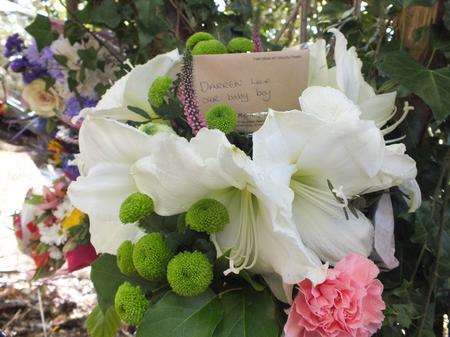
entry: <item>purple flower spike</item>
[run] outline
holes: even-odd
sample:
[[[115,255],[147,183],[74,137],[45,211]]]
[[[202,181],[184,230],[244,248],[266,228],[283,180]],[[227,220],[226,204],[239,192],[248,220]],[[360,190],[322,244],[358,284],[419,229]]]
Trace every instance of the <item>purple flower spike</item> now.
[[[5,45],[4,56],[6,57],[10,57],[19,53],[24,50],[24,42],[22,38],[20,37],[18,33],[15,33],[7,38]]]
[[[180,95],[182,98],[182,102],[184,110],[184,113],[188,123],[192,130],[194,135],[202,128],[207,126],[206,125],[203,115],[200,113],[195,93],[193,86],[193,61],[191,51],[187,49],[184,55],[183,66],[181,74]]]
[[[252,36],[254,47],[253,53],[254,52],[263,52],[263,48],[261,39],[259,31],[259,27],[256,23],[253,27],[252,32]]]

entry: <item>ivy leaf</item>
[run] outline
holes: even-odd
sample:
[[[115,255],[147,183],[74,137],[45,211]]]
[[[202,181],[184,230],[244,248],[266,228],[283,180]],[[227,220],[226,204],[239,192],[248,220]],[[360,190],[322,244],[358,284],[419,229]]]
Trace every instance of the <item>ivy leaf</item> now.
[[[219,300],[215,294],[209,290],[196,297],[181,297],[169,291],[162,299],[148,309],[137,332],[137,337],[145,337],[149,336],[156,337],[211,337],[215,329],[223,317],[223,311]]]
[[[97,53],[95,49],[96,48],[91,47],[90,48],[77,50],[77,53],[79,56],[83,64],[87,69],[96,70],[97,66]]]
[[[141,286],[144,292],[148,292],[155,288],[157,285],[136,276],[128,277],[121,273],[117,266],[116,256],[108,254],[103,254],[92,264],[91,275],[91,279],[97,294],[99,306],[105,314],[109,307],[114,306],[114,298],[118,287],[125,282],[129,282],[132,284]]]
[[[280,337],[280,330],[277,319],[275,305],[269,292],[259,292],[248,289],[232,291],[226,293],[220,298],[224,309],[224,318],[215,331],[214,337],[239,337],[243,336],[250,337]]]
[[[92,9],[91,14],[91,19],[99,24],[103,24],[107,26],[112,29],[116,28],[120,24],[122,20],[122,16],[120,14],[118,10],[118,4],[113,0],[103,0],[99,5],[95,5]]]
[[[68,19],[64,24],[64,37],[66,37],[72,45],[76,43],[76,42],[80,42],[83,37],[85,33],[85,31],[80,25],[80,24],[72,20]]]
[[[45,15],[38,14],[35,18],[33,22],[24,29],[36,40],[37,47],[39,51],[45,47],[49,45],[58,38],[58,33],[52,30],[51,23],[48,17],[44,16]]]
[[[380,70],[391,78],[397,81],[402,85],[416,94],[430,107],[433,112],[434,118],[438,121],[442,121],[450,114],[450,110],[448,106],[450,99],[450,67],[433,70],[425,68],[404,51],[394,51],[384,55],[379,66]]]
[[[112,306],[107,309],[105,313],[101,310],[101,308],[97,305],[88,317],[86,323],[87,331],[90,337],[112,337],[116,336],[116,335],[121,323],[120,319],[115,311],[114,307]]]
[[[58,54],[54,54],[53,57],[59,64],[63,66],[67,66],[68,59],[67,56]]]

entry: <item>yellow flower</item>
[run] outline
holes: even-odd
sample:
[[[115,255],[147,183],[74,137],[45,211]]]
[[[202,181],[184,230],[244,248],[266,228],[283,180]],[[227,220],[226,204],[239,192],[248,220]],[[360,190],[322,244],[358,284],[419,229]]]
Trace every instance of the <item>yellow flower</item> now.
[[[85,216],[85,214],[78,209],[76,207],[62,222],[62,228],[66,230],[78,225],[82,222]]]

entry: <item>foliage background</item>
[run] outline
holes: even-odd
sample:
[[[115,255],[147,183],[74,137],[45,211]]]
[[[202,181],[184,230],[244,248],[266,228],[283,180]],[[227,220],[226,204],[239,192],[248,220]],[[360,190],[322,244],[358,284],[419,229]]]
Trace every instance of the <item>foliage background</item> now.
[[[266,48],[274,50],[320,37],[331,38],[327,32],[330,27],[337,27],[349,38],[349,45],[354,45],[363,61],[365,77],[380,93],[397,90],[399,112],[407,100],[414,108],[404,122],[390,138],[405,137],[408,153],[418,162],[418,181],[423,193],[422,207],[414,214],[408,214],[404,204],[394,197],[396,220],[396,255],[401,265],[394,270],[383,273],[381,277],[385,287],[384,298],[387,304],[386,319],[378,336],[443,336],[444,322],[450,310],[450,240],[449,216],[450,118],[450,0],[411,0],[347,1],[343,0],[261,1],[240,0],[215,3],[211,0],[118,0],[95,0],[82,2],[72,1],[65,3],[68,19],[65,24],[65,31],[68,37],[75,40],[87,33],[94,34],[101,28],[111,29],[116,35],[120,52],[111,50],[119,60],[129,59],[132,64],[142,63],[153,56],[177,46],[182,48],[184,40],[195,31],[205,30],[213,33],[226,42],[233,36],[251,36],[252,29],[258,29]]]

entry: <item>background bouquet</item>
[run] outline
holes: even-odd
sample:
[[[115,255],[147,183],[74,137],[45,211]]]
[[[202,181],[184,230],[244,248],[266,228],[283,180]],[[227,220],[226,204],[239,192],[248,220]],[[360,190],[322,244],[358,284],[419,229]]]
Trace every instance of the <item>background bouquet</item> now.
[[[97,255],[89,240],[89,221],[86,215],[72,206],[66,194],[69,181],[65,177],[55,180],[50,187],[43,186],[42,193],[35,194],[30,189],[21,213],[13,216],[16,237],[22,252],[32,257],[35,263],[34,279],[49,276],[58,271],[67,260],[69,273],[89,265],[95,259]]]

